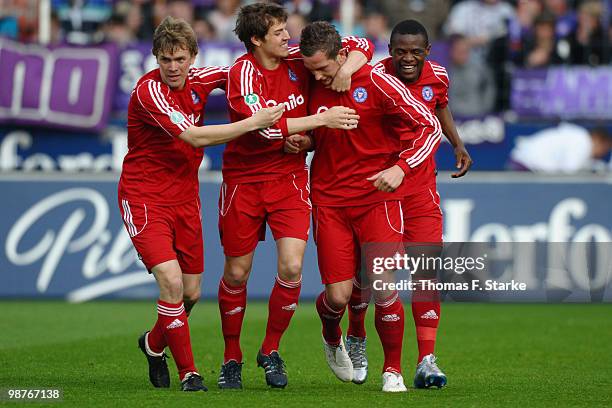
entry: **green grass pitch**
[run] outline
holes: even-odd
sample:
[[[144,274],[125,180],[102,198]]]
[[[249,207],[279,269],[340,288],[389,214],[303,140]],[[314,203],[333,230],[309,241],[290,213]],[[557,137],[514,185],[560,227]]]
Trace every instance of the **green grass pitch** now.
[[[34,403],[38,406],[163,407],[216,406],[229,408],[255,406],[278,407],[326,406],[335,407],[357,407],[380,406],[425,407],[444,406],[457,407],[612,406],[612,305],[544,304],[444,304],[437,349],[440,365],[448,375],[449,385],[441,390],[417,390],[410,388],[408,393],[387,395],[380,392],[381,347],[372,323],[372,307],[368,313],[370,376],[365,385],[341,384],[326,366],[320,340],[320,325],[312,303],[301,304],[281,345],[281,353],[288,367],[289,385],[285,390],[271,390],[266,387],[262,370],[256,367],[255,356],[263,336],[267,312],[266,303],[256,302],[248,304],[242,339],[245,362],[243,369],[244,391],[221,391],[215,386],[223,351],[218,311],[215,303],[205,302],[197,305],[190,319],[193,347],[197,365],[210,389],[208,393],[180,393],[173,359],[169,361],[172,383],[170,390],[153,389],[148,383],[146,363],[137,346],[137,337],[154,322],[155,310],[154,302],[97,302],[75,305],[60,302],[26,301],[2,301],[0,307],[0,388],[62,388],[64,395],[63,401],[51,404]],[[406,310],[406,330],[403,363],[406,383],[411,386],[416,355],[414,330],[409,306]]]

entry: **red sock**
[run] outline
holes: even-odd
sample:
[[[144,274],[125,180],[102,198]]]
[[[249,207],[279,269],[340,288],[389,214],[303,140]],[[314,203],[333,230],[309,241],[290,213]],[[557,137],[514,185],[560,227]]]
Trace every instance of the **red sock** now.
[[[178,370],[181,381],[188,372],[197,372],[194,362],[190,340],[189,326],[183,303],[174,304],[158,300],[158,324],[163,327],[164,337],[169,347]]]
[[[375,305],[375,326],[382,344],[384,355],[384,359],[383,372],[390,371],[401,373],[401,357],[404,327],[404,309],[396,291],[396,293],[381,301],[377,301]]]
[[[339,345],[342,333],[340,326],[340,322],[344,313],[345,309],[338,311],[331,308],[328,304],[326,299],[325,290],[316,298],[316,308],[322,322],[323,328],[322,333],[326,342],[331,345]]]
[[[412,310],[413,318],[415,323],[418,347],[419,354],[417,364],[427,355],[434,353],[437,330],[439,323],[441,307],[437,290],[423,290],[420,284],[415,285],[415,290],[412,295]],[[430,281],[434,283],[438,281],[434,280]]]
[[[240,364],[242,361],[242,352],[240,346],[240,340],[241,328],[245,312],[247,295],[246,284],[235,287],[230,286],[223,278],[219,284],[218,299],[223,335],[225,344],[224,359],[224,364],[233,359]]]
[[[146,342],[150,350],[157,354],[162,353],[167,345],[167,343],[164,334],[164,326],[158,316],[158,319],[146,338]],[[158,314],[159,317],[159,311]]]
[[[297,307],[301,288],[301,279],[296,282],[290,282],[284,281],[277,276],[274,286],[269,299],[268,308],[269,312],[266,333],[261,349],[263,354],[268,355],[273,351],[278,351],[280,340],[286,330]]]
[[[347,333],[347,335],[363,338],[366,338],[365,319],[371,295],[371,286],[362,286],[362,284],[354,279],[353,282],[353,288],[350,300],[348,306],[348,313],[349,323]]]

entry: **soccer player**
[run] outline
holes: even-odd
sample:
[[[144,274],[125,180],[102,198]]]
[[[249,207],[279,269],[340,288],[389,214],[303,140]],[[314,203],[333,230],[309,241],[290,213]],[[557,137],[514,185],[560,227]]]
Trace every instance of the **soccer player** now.
[[[426,149],[426,141],[441,137],[439,121],[403,87],[398,85],[396,78],[364,66],[352,76],[350,91],[338,94],[329,89],[333,78],[346,61],[346,52],[341,49],[340,36],[330,23],[318,22],[309,25],[303,30],[300,45],[305,65],[313,74],[317,82],[311,91],[309,112],[321,112],[333,106],[341,105],[353,108],[360,116],[359,126],[353,130],[319,128],[313,131],[315,152],[311,170],[314,236],[317,247],[319,269],[325,289],[317,298],[316,305],[323,327],[323,343],[329,366],[341,381],[353,381],[353,368],[343,340],[339,323],[352,294],[353,280],[362,258],[370,279],[374,278],[371,268],[372,256],[389,257],[403,250],[402,191],[394,191],[415,169],[409,161],[413,153],[410,149],[401,152],[399,140],[417,150]],[[396,290],[383,289],[375,293],[375,325],[384,350],[383,381],[382,390],[386,392],[401,392],[406,390],[401,373],[401,354],[404,325],[403,308]],[[388,283],[393,280],[392,271],[388,271],[375,278]],[[308,138],[293,137],[300,140],[300,148],[308,147]]]
[[[168,346],[176,362],[183,391],[206,391],[193,360],[187,316],[200,296],[201,274],[203,270],[203,243],[200,210],[198,171],[203,155],[202,147],[226,142],[246,132],[270,126],[282,116],[283,107],[264,109],[240,122],[225,125],[203,126],[203,109],[209,92],[216,87],[225,87],[228,68],[191,68],[198,51],[195,35],[190,26],[183,20],[166,17],[155,30],[152,53],[156,56],[159,68],[147,73],[137,83],[128,105],[128,152],[124,159],[118,191],[118,203],[125,227],[141,259],[150,273],[154,275],[160,290],[157,306],[158,317],[154,327],[139,338],[139,346],[148,360],[150,381],[156,387],[169,387],[170,381],[164,350]]]
[[[416,20],[406,20],[397,24],[392,31],[389,47],[390,56],[377,64],[374,69],[391,74],[398,78],[419,101],[438,117],[444,133],[454,147],[458,171],[452,177],[462,177],[470,168],[472,161],[459,136],[448,106],[448,91],[449,81],[445,68],[434,62],[426,60],[431,48],[425,28]],[[414,168],[401,187],[406,194],[402,202],[404,214],[404,236],[408,256],[420,257],[421,253],[434,258],[441,254],[442,236],[442,213],[436,185],[436,166],[434,156],[439,140],[432,139],[426,142],[427,149],[411,149],[409,162]],[[412,313],[416,328],[417,342],[419,352],[414,383],[415,388],[443,387],[448,379],[435,363],[434,351],[440,315],[440,303],[437,291],[424,289],[421,285],[427,281],[436,282],[436,271],[422,268],[413,274],[413,281],[418,283],[412,294]],[[367,377],[366,338],[364,320],[371,294],[368,284],[356,278],[349,306],[349,328],[347,334],[347,344],[355,369],[354,383],[364,383]]]
[[[347,129],[355,128],[359,118],[352,109],[336,106],[325,112],[307,115],[307,105],[310,73],[304,68],[299,50],[288,48],[289,37],[286,27],[287,14],[284,8],[272,3],[257,3],[241,7],[234,31],[247,48],[247,53],[240,57],[230,69],[227,95],[232,122],[248,118],[264,106],[285,105],[285,112],[280,121],[271,127],[248,134],[228,144],[223,155],[223,181],[219,203],[219,231],[226,258],[218,295],[225,349],[218,384],[223,389],[242,388],[241,370],[243,359],[240,343],[240,336],[247,298],[246,286],[252,267],[254,251],[259,241],[265,239],[265,228],[268,223],[276,242],[278,255],[277,275],[269,300],[266,333],[257,356],[257,364],[264,369],[266,382],[270,387],[283,388],[288,384],[284,362],[279,354],[280,341],[297,307],[300,292],[302,263],[309,232],[311,205],[309,194],[310,189],[304,154],[287,154],[283,152],[284,140],[288,135],[297,134],[322,126]],[[352,52],[346,68],[338,76],[350,79],[352,72],[365,64],[372,57],[373,47],[367,40],[351,38],[344,43]]]

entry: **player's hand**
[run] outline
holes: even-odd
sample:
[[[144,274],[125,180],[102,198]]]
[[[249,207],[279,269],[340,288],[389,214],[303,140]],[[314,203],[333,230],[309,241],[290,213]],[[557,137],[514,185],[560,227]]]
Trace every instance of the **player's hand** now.
[[[273,107],[267,108],[263,108],[256,112],[252,117],[254,125],[257,129],[261,129],[269,127],[278,122],[282,116],[284,112],[285,106],[284,104],[279,104]]]
[[[465,175],[469,170],[473,163],[473,162],[464,145],[460,145],[455,148],[454,152],[456,160],[456,168],[460,170],[456,172],[451,175],[452,178],[459,178]]]
[[[331,89],[337,92],[344,92],[350,89],[351,83],[351,74],[349,73],[341,66],[334,77],[330,86]]]
[[[324,126],[336,129],[350,130],[356,128],[360,117],[357,115],[355,110],[341,106],[334,106],[320,114],[323,121]]]
[[[374,187],[381,191],[386,192],[392,192],[396,190],[401,184],[405,175],[401,167],[397,165],[395,165],[378,173],[366,179],[373,182]]]
[[[309,150],[312,148],[312,139],[308,136],[299,134],[295,134],[290,136],[285,139],[284,150],[287,153],[292,153],[296,154],[302,151]]]

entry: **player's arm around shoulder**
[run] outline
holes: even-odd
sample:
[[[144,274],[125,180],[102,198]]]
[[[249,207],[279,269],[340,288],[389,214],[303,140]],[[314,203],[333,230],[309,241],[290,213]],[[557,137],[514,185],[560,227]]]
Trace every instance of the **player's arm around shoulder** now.
[[[333,80],[331,85],[331,89],[337,92],[344,92],[349,90],[351,86],[351,76],[369,62],[372,58],[374,50],[374,46],[372,42],[366,38],[350,37],[345,37],[343,40],[343,45],[347,50],[348,54],[345,63],[340,67]]]

